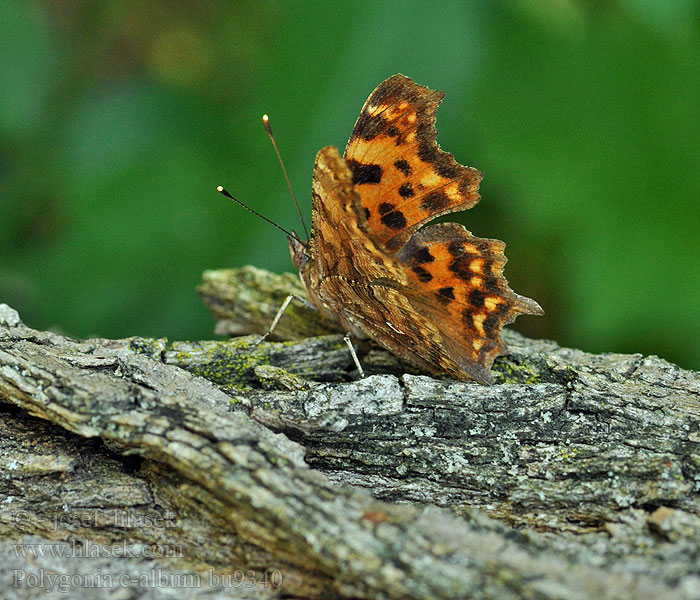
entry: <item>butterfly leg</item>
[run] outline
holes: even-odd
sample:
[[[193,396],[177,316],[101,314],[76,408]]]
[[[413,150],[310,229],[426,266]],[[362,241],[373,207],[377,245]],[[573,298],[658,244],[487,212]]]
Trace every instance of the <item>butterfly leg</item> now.
[[[346,343],[348,347],[354,362],[357,368],[361,378],[365,378],[365,373],[358,358],[350,337],[350,335],[345,335],[343,339],[345,343]]]
[[[277,312],[268,331],[257,340],[253,346],[254,347],[258,346],[261,343],[273,332],[282,316],[292,300],[296,299],[307,307],[316,308],[307,301],[307,300],[293,294],[289,294]]]

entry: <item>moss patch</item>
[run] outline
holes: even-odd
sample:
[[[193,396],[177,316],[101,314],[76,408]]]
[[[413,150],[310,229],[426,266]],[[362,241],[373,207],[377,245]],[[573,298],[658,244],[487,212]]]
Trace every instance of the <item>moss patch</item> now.
[[[264,364],[269,364],[269,352],[261,347],[254,347],[250,336],[227,341],[198,343],[176,342],[169,346],[169,360],[197,375],[203,377],[227,390],[234,390],[253,386],[257,387],[257,377],[255,373],[255,367]]]
[[[540,371],[531,363],[527,361],[515,361],[507,356],[501,356],[496,359],[493,366],[492,373],[496,383],[501,383],[536,384],[542,381]]]

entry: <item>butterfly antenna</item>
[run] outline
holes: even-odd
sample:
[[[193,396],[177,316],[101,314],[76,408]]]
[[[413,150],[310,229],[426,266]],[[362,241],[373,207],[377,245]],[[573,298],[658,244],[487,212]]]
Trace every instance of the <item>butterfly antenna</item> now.
[[[278,158],[280,164],[289,190],[302,224],[305,233],[306,239],[309,239],[309,234],[298,202],[292,188],[291,183],[274,137],[271,128],[268,115],[264,114],[262,117],[263,124],[268,135],[271,141]]]
[[[299,239],[296,233],[287,230],[271,220],[256,211],[234,197],[222,186],[218,186],[216,190],[226,197],[239,205],[248,211],[272,225],[283,232],[289,237],[293,238],[301,244],[302,246],[307,247],[306,243]]]

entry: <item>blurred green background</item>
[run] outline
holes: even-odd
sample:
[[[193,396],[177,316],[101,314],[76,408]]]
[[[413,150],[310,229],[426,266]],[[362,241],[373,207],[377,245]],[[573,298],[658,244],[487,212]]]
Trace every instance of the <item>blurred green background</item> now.
[[[203,270],[252,264],[279,272],[292,269],[285,236],[215,193],[218,183],[284,227],[299,229],[296,214],[259,116],[267,111],[297,194],[308,216],[314,153],[329,143],[342,149],[365,99],[380,81],[398,71],[448,95],[438,113],[438,141],[460,161],[483,170],[482,203],[457,218],[477,235],[505,240],[509,261],[505,272],[514,290],[538,300],[547,312],[545,318],[520,317],[516,330],[587,350],[654,353],[686,367],[700,369],[700,7],[695,0],[453,2],[155,2],[90,0],[0,2],[0,299],[18,309],[26,324],[79,336],[167,336],[173,339],[212,337],[213,320],[194,293]]]

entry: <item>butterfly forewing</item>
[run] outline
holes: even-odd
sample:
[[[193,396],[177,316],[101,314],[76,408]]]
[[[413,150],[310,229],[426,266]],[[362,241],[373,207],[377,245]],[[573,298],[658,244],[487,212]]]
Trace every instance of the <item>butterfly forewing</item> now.
[[[418,85],[403,75],[395,75],[378,86],[367,100],[356,123],[345,150],[345,156],[367,217],[368,227],[391,253],[397,251],[420,225],[440,215],[469,208],[479,201],[478,186],[483,175],[475,169],[459,165],[451,154],[442,151],[436,143],[435,113],[444,94]]]

